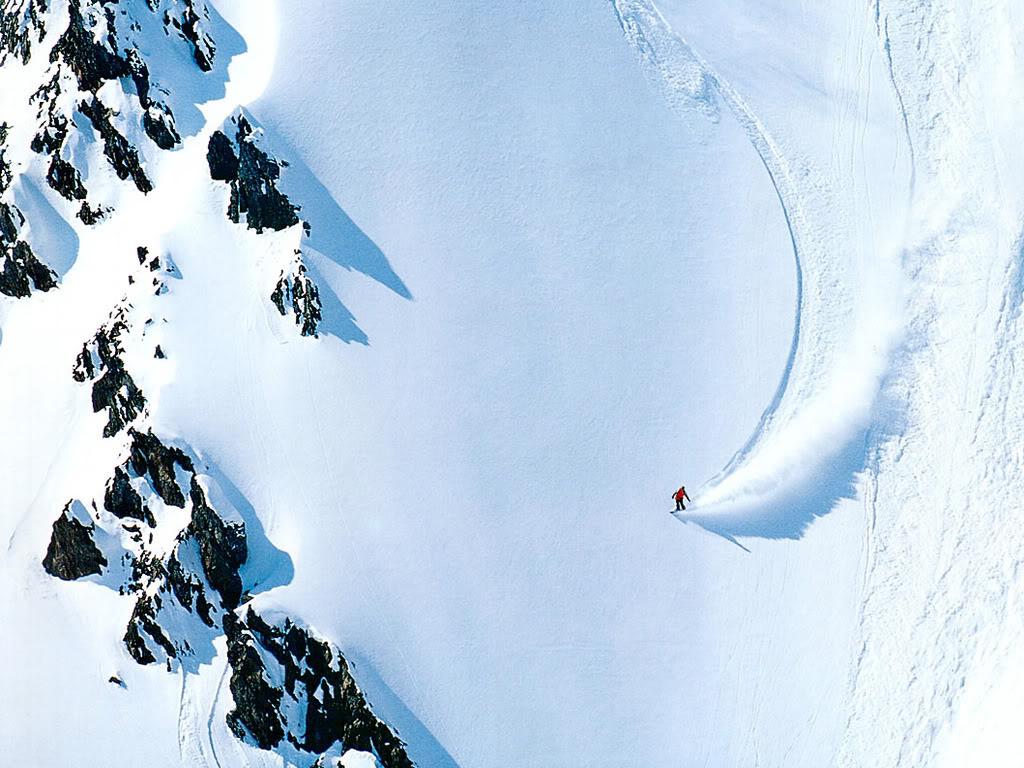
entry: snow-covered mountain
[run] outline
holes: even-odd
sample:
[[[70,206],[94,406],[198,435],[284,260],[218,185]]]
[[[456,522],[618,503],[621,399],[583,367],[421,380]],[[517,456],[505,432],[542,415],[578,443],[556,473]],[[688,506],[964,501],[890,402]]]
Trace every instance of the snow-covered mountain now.
[[[1021,663],[1020,389],[1021,283],[1021,13],[1011,0],[800,4],[791,0],[597,0],[581,3],[375,3],[358,0],[0,0],[0,542],[1,749],[10,765],[285,766],[905,766],[1016,765],[1014,714],[1024,702]],[[669,495],[685,481],[694,503],[674,516]]]

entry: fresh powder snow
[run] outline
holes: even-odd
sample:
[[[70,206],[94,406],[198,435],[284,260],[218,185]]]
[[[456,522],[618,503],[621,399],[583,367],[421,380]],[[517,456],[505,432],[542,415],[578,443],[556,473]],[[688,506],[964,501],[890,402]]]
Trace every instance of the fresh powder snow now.
[[[1015,714],[1024,708],[1021,399],[1023,146],[1020,141],[1024,8],[1009,0],[883,0],[804,3],[793,0],[592,0],[575,4],[287,0],[0,0],[0,611],[0,748],[8,765],[366,768],[523,766],[864,768],[1019,764]],[[684,482],[694,501],[677,513],[670,495]]]

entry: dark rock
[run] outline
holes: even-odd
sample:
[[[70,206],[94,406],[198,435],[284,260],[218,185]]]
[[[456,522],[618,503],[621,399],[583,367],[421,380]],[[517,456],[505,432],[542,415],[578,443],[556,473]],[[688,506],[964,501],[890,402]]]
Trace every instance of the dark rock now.
[[[46,292],[56,286],[56,276],[52,271],[38,260],[28,243],[19,238],[24,219],[20,211],[12,205],[0,201],[0,271],[0,293],[14,297],[28,297],[33,289]]]
[[[0,242],[6,247],[10,247],[18,240],[23,218],[19,210],[13,206],[0,202]]]
[[[322,308],[317,284],[307,275],[305,266],[299,261],[291,271],[283,269],[271,298],[281,315],[286,315],[289,309],[293,312],[296,324],[300,326],[301,336],[317,336],[318,326],[322,319]]]
[[[37,259],[28,244],[20,240],[4,255],[2,271],[0,269],[0,293],[14,297],[28,297],[33,287],[41,291],[48,291],[56,286],[56,275]]]
[[[166,356],[159,344],[155,346],[154,357],[158,359],[165,359]]]
[[[51,159],[47,175],[47,183],[64,198],[70,201],[77,200],[85,200],[87,193],[78,171],[73,165],[54,154]]]
[[[172,114],[168,106],[160,102],[154,102],[143,112],[143,127],[148,136],[163,150],[168,150],[181,143],[181,138],[176,130]]]
[[[236,223],[240,223],[242,214],[246,216],[246,226],[261,233],[266,229],[281,230],[298,223],[297,208],[276,186],[283,164],[273,159],[256,145],[253,128],[244,116],[239,116],[233,144],[224,133],[217,132],[211,136],[207,156],[212,178],[227,181],[231,187],[228,217]],[[237,157],[237,170],[232,161]]]
[[[89,119],[92,125],[104,142],[104,153],[118,177],[124,180],[130,177],[139,191],[146,193],[152,191],[152,185],[141,166],[137,151],[110,122],[111,111],[95,96],[90,99],[84,100],[79,104],[79,111]]]
[[[206,578],[210,585],[220,594],[222,606],[231,611],[238,606],[242,595],[242,582],[238,571],[247,559],[247,544],[244,523],[227,523],[208,505],[205,494],[193,476],[190,492],[192,504],[192,520],[187,530],[196,540],[199,546],[200,556]]]
[[[227,641],[228,661],[231,668],[230,688],[235,707],[227,716],[227,724],[239,740],[251,740],[262,749],[271,749],[279,744],[284,736],[284,727],[280,711],[283,692],[270,684],[265,675],[265,667],[251,634],[245,631],[241,621],[231,612],[224,616],[223,624]]]
[[[193,57],[200,70],[207,72],[211,72],[215,51],[213,40],[203,31],[201,24],[202,20],[196,9],[194,0],[184,0],[185,9],[181,21],[181,31],[183,35],[192,45]],[[205,16],[205,7],[203,11]]]
[[[111,209],[107,208],[92,208],[88,202],[83,202],[77,214],[78,218],[84,223],[88,225],[92,225],[102,220]]]
[[[143,594],[137,601],[124,638],[124,642],[130,654],[138,663],[143,665],[155,662],[156,659],[142,635],[150,637],[164,652],[169,659],[177,657],[177,650],[156,620],[156,613],[160,606],[158,597]]]
[[[95,374],[95,369],[92,354],[88,345],[84,345],[82,350],[76,358],[75,365],[73,369],[73,378],[80,383],[93,378]]]
[[[69,25],[60,37],[51,52],[50,59],[52,63],[62,59],[74,73],[82,90],[94,92],[106,81],[130,75],[127,62],[116,53],[116,48],[97,42],[92,29],[86,27],[81,8],[80,0],[71,0],[68,7],[69,15]]]
[[[267,749],[281,741],[276,726],[280,724],[285,738],[298,749],[321,754],[339,742],[345,750],[354,749],[375,753],[385,768],[412,768],[405,746],[389,727],[374,715],[349,670],[347,662],[338,650],[286,619],[281,627],[269,624],[249,607],[243,619],[227,613],[224,622],[232,671],[231,689],[236,698],[236,708],[228,717],[232,730],[243,739],[247,730],[261,747]],[[281,668],[275,675],[269,675],[266,665],[271,657]],[[284,690],[273,688],[266,680],[284,677]],[[277,702],[278,712],[272,714],[267,706],[268,699]],[[238,707],[239,693],[246,704]],[[258,646],[264,653],[255,652]]]
[[[214,627],[214,622],[212,615],[213,606],[207,601],[205,589],[200,579],[195,575],[184,568],[175,553],[168,560],[166,581],[172,592],[181,606],[190,611],[194,610],[208,627]]]
[[[44,13],[48,10],[47,0],[29,0],[21,4],[6,2],[0,6],[0,51],[4,52],[0,59],[1,65],[9,53],[26,65],[30,59],[33,40],[40,43],[45,35]]]
[[[167,505],[184,508],[186,496],[177,482],[175,466],[194,474],[192,461],[184,452],[176,448],[165,446],[151,431],[145,433],[132,429],[130,433],[132,441],[128,463],[138,477],[147,476],[153,489]]]
[[[126,62],[143,110],[143,126],[146,133],[161,149],[168,150],[180,143],[181,139],[175,128],[173,116],[169,107],[161,101],[152,99],[150,95],[151,87],[148,67],[137,50],[133,48],[127,52]]]
[[[64,580],[74,580],[89,575],[100,574],[107,565],[107,561],[96,545],[93,536],[94,524],[85,525],[72,515],[70,501],[59,518],[54,522],[50,541],[42,565],[48,574]]]
[[[57,111],[55,105],[56,99],[61,93],[60,82],[56,75],[51,81],[40,88],[32,97],[33,101],[40,102],[49,102],[46,121],[34,137],[31,143],[31,149],[37,153],[58,154],[62,148],[70,129],[70,123],[66,116]]]
[[[108,419],[103,433],[106,438],[115,435],[142,414],[146,401],[141,391],[125,368],[120,338],[129,328],[124,319],[124,310],[120,308],[111,321],[100,329],[91,341],[86,343],[77,358],[73,371],[73,377],[80,382],[93,379],[92,402],[94,411],[107,410]]]
[[[130,478],[123,468],[117,467],[105,490],[104,501],[104,508],[120,519],[129,518],[145,521],[149,526],[155,526],[156,522],[150,510],[144,505],[139,493],[130,485]]]
[[[119,358],[114,358],[106,363],[106,369],[100,378],[95,381],[92,392],[92,403],[94,412],[107,409],[108,421],[103,430],[103,437],[110,437],[117,434],[142,413],[146,402],[142,393],[124,367]]]
[[[212,179],[231,182],[237,180],[239,164],[238,159],[233,149],[231,140],[221,131],[216,131],[212,134],[208,144],[207,158]]]

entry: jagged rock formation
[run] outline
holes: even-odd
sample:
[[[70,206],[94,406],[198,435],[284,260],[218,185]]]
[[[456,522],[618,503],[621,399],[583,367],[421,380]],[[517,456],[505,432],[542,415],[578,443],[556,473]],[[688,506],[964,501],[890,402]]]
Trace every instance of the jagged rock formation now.
[[[94,574],[100,574],[107,565],[107,561],[96,545],[93,536],[95,527],[92,523],[86,524],[80,521],[73,511],[73,503],[69,502],[62,513],[53,524],[51,539],[45,556],[42,562],[44,569],[51,575],[64,580],[73,580]]]
[[[131,178],[137,188],[145,194],[153,190],[152,184],[140,164],[138,152],[112,124],[110,120],[112,113],[97,97],[80,102],[78,110],[89,119],[92,125],[103,141],[105,155],[118,177],[123,180]]]
[[[48,0],[4,0],[0,6],[0,65],[4,64],[9,54],[23,63],[27,63],[31,55],[32,45],[41,41],[45,34],[44,15],[48,8]]]
[[[139,247],[136,252],[141,269],[136,275],[129,275],[130,293],[117,306],[109,319],[83,347],[76,359],[72,371],[73,378],[79,382],[92,381],[92,405],[94,412],[106,411],[107,422],[103,430],[104,437],[111,437],[118,434],[145,413],[146,397],[126,367],[126,346],[132,339],[136,344],[153,318],[147,317],[136,319],[138,310],[130,297],[146,299],[145,291],[150,288],[157,297],[168,291],[165,277],[178,276],[177,269],[167,257],[150,256],[147,248]],[[122,501],[129,505],[130,499]]]
[[[285,738],[295,747],[315,754],[324,753],[339,745],[342,750],[356,750],[376,754],[384,768],[412,768],[404,743],[371,710],[350,672],[348,663],[337,649],[286,618],[279,624],[268,623],[250,607],[241,615],[226,614],[224,624],[232,673],[230,682],[235,708],[228,716],[228,724],[239,738],[248,739],[265,749],[272,748]]]
[[[200,651],[197,643],[209,644],[222,630],[226,636],[235,709],[228,715],[228,725],[238,737],[270,750],[284,741],[316,757],[352,749],[377,755],[384,768],[413,768],[402,741],[371,710],[340,651],[287,618],[277,624],[267,622],[250,607],[240,616],[235,610],[248,599],[240,573],[249,553],[245,526],[233,508],[211,503],[212,479],[198,472],[193,458],[182,449],[165,443],[150,431],[130,430],[126,457],[107,482],[102,509],[111,515],[100,523],[127,545],[121,560],[130,567],[120,591],[137,598],[123,638],[127,651],[139,664],[165,663],[169,669],[185,664]],[[69,510],[86,508],[80,501],[71,501],[55,523],[44,566],[53,575],[69,580],[100,572],[108,565],[93,541],[94,524],[82,524]],[[186,509],[189,521],[179,530],[167,552],[155,548],[152,530],[171,523],[170,508]]]
[[[28,297],[33,290],[46,291],[56,286],[56,276],[51,270],[38,260],[29,244],[22,236],[22,230],[25,220],[20,210],[11,202],[5,199],[13,178],[4,148],[7,138],[8,126],[0,123],[0,293],[14,297]]]
[[[129,590],[137,594],[138,598],[124,638],[129,653],[141,664],[152,663],[162,656],[166,663],[195,651],[189,642],[189,637],[217,634],[219,613],[237,608],[242,598],[243,586],[239,571],[249,555],[245,527],[231,509],[217,510],[209,502],[204,485],[213,482],[196,472],[192,460],[179,449],[168,447],[152,434],[134,433],[132,455],[127,463],[143,482],[146,495],[155,502],[155,496],[169,506],[189,507],[190,521],[176,536],[171,550],[162,556],[143,547],[133,562]],[[190,625],[188,615],[196,616],[211,632],[195,632],[195,621],[191,632],[181,630]],[[135,467],[135,460],[142,452],[147,454],[146,467]]]
[[[244,214],[246,226],[260,234],[266,229],[281,230],[299,223],[297,208],[276,188],[281,169],[288,164],[273,158],[258,146],[260,135],[243,114],[232,119],[235,127],[233,140],[221,131],[215,131],[209,140],[207,157],[212,179],[228,182],[231,190],[228,216],[234,223],[240,223]]]
[[[122,564],[127,566],[125,581],[118,586],[122,594],[134,594],[137,600],[123,638],[128,652],[140,664],[185,659],[199,650],[192,644],[217,636],[222,613],[235,609],[243,598],[243,586],[239,571],[249,555],[244,523],[230,505],[215,508],[209,497],[215,481],[197,471],[194,460],[182,449],[165,443],[150,431],[132,430],[125,460],[106,483],[102,509],[110,516],[99,515],[99,523],[111,537],[123,541]],[[85,525],[71,511],[86,509],[82,501],[71,500],[55,523],[44,564],[47,572],[66,580],[100,572],[108,563],[93,542],[95,523]],[[157,528],[176,524],[181,518],[170,513],[172,507],[186,511],[188,522],[179,529],[166,551],[160,549],[153,534]]]
[[[288,166],[285,161],[275,159],[260,147],[262,135],[243,114],[231,119],[233,138],[223,131],[215,131],[208,142],[207,159],[212,179],[227,182],[231,188],[227,214],[234,223],[243,223],[260,234],[266,229],[282,230],[300,223],[297,213],[301,209],[277,188],[281,170]],[[300,250],[295,250],[293,259],[280,271],[270,298],[282,316],[293,315],[302,336],[317,336],[322,317],[322,306],[318,285],[310,278]],[[311,225],[302,221],[303,233],[308,235]]]
[[[92,394],[92,406],[95,413],[106,409],[108,420],[103,431],[104,437],[110,437],[118,433],[143,413],[146,402],[145,397],[125,367],[122,339],[129,331],[126,307],[122,306],[114,314],[110,321],[98,330],[94,337],[84,345],[76,361],[72,375],[78,382],[93,381]]]
[[[168,39],[180,38],[189,48],[199,70],[212,71],[216,46],[206,30],[209,14],[202,0],[150,0],[118,3],[107,0],[68,0],[66,25],[48,52],[49,64],[44,79],[30,99],[38,120],[30,149],[47,157],[46,184],[75,206],[77,217],[87,225],[96,224],[111,210],[92,200],[85,179],[90,177],[89,169],[75,165],[82,139],[78,128],[87,122],[100,138],[107,162],[118,178],[131,181],[142,194],[154,188],[144,168],[142,144],[134,138],[133,121],[141,125],[142,131],[159,149],[170,150],[182,142],[169,104],[157,94],[169,93],[165,86],[155,81],[143,52],[151,47],[138,42],[142,33],[141,14],[159,17]],[[56,275],[35,256],[25,239],[18,236],[25,217],[2,195],[12,181],[10,170],[0,156],[0,293],[23,298],[35,290],[44,291],[56,286]],[[36,54],[34,47],[44,42],[47,22],[56,23],[49,0],[1,0],[0,5],[0,64],[10,57],[27,64]],[[131,79],[139,105],[123,114],[116,113],[97,95],[103,86],[114,81],[132,103],[124,84]]]
[[[20,211],[13,205],[0,200],[0,280],[0,293],[14,297],[28,297],[33,290],[48,291],[56,286],[56,277],[52,270],[40,262],[27,242],[19,236],[24,219]]]
[[[149,302],[170,289],[163,277],[175,274],[168,257],[153,257],[140,246],[128,293],[76,357],[71,375],[89,388],[93,412],[104,414],[103,438],[115,440],[120,453],[108,472],[90,480],[54,522],[43,566],[49,574],[66,581],[94,575],[134,603],[121,641],[138,664],[158,664],[190,674],[215,656],[214,639],[226,634],[234,709],[228,717],[229,728],[239,737],[262,748],[306,752],[309,763],[328,767],[364,754],[387,768],[412,767],[402,740],[372,712],[340,651],[290,618],[268,623],[248,605],[261,581],[242,578],[251,545],[243,516],[190,448],[155,431],[139,381],[151,389],[155,380],[135,365],[144,350],[147,358],[165,358],[165,349],[146,333],[161,320]],[[208,14],[202,0],[66,0],[54,14],[48,0],[0,0],[0,55],[47,65],[43,81],[30,99],[36,121],[25,126],[35,158],[16,167],[31,169],[90,226],[112,212],[97,180],[113,174],[145,195],[154,189],[146,162],[155,150],[171,150],[183,142],[170,105],[177,102],[161,80],[152,46],[164,44],[164,35],[142,37],[161,25],[174,46],[185,42],[199,70],[211,72],[216,48],[207,31]],[[280,186],[284,163],[263,148],[263,132],[241,113],[209,139],[209,174],[230,186],[228,218],[257,232],[293,230],[297,241],[310,230]],[[56,286],[56,275],[37,259],[29,244],[31,227],[6,194],[17,181],[3,156],[7,130],[0,128],[0,293],[21,297]],[[279,273],[270,298],[284,317],[291,313],[302,336],[316,336],[323,316],[319,290],[297,248],[292,257],[285,250],[268,277]],[[90,168],[82,150],[90,135],[106,158]],[[44,40],[52,48],[35,51]],[[45,37],[45,22],[55,33]]]
[[[173,114],[164,102],[151,98],[151,87],[148,67],[136,49],[132,49],[127,52],[127,64],[133,80],[140,103],[144,110],[143,117],[143,126],[148,136],[162,149],[167,150],[180,143],[181,139],[175,128]]]
[[[173,30],[190,44],[195,62],[202,71],[208,72],[212,70],[216,47],[214,42],[204,29],[208,20],[208,11],[204,4],[195,0],[145,0],[153,11],[161,14],[165,30],[169,33]]]
[[[318,326],[322,318],[322,308],[318,287],[314,281],[308,277],[306,268],[301,259],[301,252],[296,251],[296,258],[288,268],[282,270],[276,286],[271,295],[271,299],[282,316],[287,316],[289,311],[294,315],[295,323],[300,326],[300,333],[304,336],[317,336]]]

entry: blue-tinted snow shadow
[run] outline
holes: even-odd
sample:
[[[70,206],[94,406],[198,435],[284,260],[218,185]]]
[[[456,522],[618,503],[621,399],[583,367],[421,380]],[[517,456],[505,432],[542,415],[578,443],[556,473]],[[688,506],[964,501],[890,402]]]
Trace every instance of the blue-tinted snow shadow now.
[[[693,523],[746,549],[738,540],[743,538],[786,539],[800,539],[815,519],[829,513],[841,499],[855,498],[857,477],[867,466],[870,447],[869,433],[863,430],[849,440],[840,452],[808,472],[800,481],[761,501],[732,510],[702,512],[698,509],[674,514],[682,522]]]
[[[70,269],[77,259],[79,248],[79,239],[74,230],[41,191],[28,174],[20,176],[20,183],[15,188],[15,203],[23,213],[31,228],[29,238],[30,244],[39,259],[53,269],[62,278]]]
[[[247,110],[243,110],[246,120],[263,132],[265,139],[264,149],[289,164],[282,170],[279,186],[293,204],[298,205],[300,218],[309,224],[309,231],[302,241],[302,251],[311,251],[345,270],[357,272],[379,283],[404,299],[412,300],[412,293],[395,271],[379,246],[354,222],[310,168],[298,158],[299,154],[279,132],[255,119]],[[324,279],[317,279],[320,287],[323,319],[320,329],[326,334],[336,336],[346,342],[369,343],[366,334],[359,328],[353,315],[334,292],[326,289],[328,285]],[[307,269],[322,274],[312,262],[307,262]]]
[[[184,137],[194,136],[205,126],[205,119],[198,105],[225,97],[228,78],[228,66],[233,58],[247,51],[245,40],[218,12],[213,4],[207,3],[208,19],[202,22],[215,46],[211,71],[203,72],[195,62],[192,45],[175,30],[168,33],[159,14],[140,11],[137,15],[142,30],[131,38],[139,47],[147,63],[152,80],[152,98],[168,102],[178,131]],[[129,76],[120,80],[125,92],[136,93],[134,82]]]
[[[373,665],[359,654],[346,650],[344,655],[351,665],[354,676],[376,715],[397,731],[399,736],[409,747],[410,758],[418,765],[440,768],[459,768],[458,763],[377,673]]]
[[[321,311],[322,318],[317,332],[337,337],[343,341],[368,345],[369,341],[367,335],[358,325],[353,314],[340,300],[337,295],[331,288],[313,259],[305,261],[310,276],[319,287],[320,291]],[[319,251],[314,253],[319,256]]]
[[[214,465],[204,461],[204,472],[214,479],[227,499],[237,510],[245,526],[248,554],[247,560],[240,570],[244,590],[253,596],[290,583],[294,577],[294,566],[290,556],[272,544],[266,534],[260,519],[247,499],[227,476]]]

